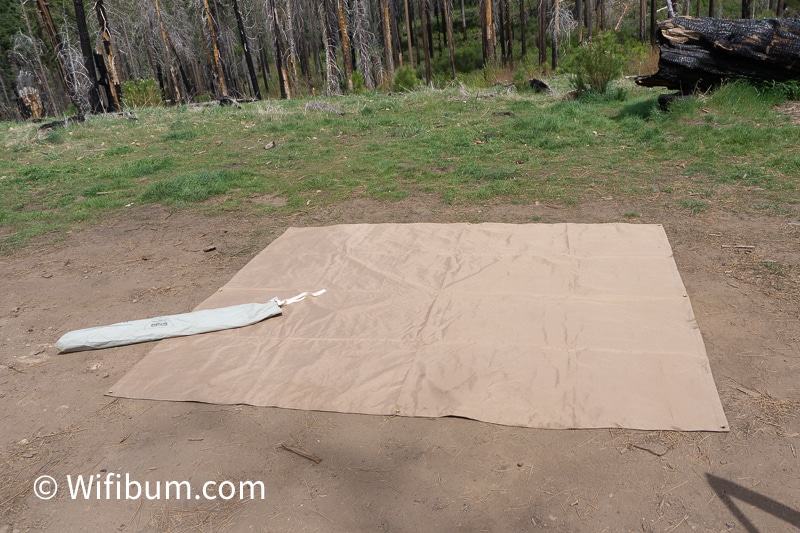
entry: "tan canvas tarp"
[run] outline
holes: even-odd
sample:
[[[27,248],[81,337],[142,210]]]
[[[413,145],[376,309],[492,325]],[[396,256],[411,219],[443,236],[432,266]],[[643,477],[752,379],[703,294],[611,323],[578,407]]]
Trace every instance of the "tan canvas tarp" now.
[[[162,341],[112,389],[115,396],[389,415],[435,417],[453,415],[502,424],[546,428],[622,427],[643,429],[727,431],[727,422],[719,400],[702,339],[663,229],[660,225],[589,224],[379,224],[290,229],[257,256],[226,285],[199,306],[198,310],[289,297],[306,290],[328,289],[324,295],[283,308],[283,315],[249,327]]]

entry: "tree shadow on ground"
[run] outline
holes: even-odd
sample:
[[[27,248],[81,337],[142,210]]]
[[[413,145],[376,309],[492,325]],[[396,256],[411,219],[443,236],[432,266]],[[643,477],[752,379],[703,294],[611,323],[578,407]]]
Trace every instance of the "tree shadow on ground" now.
[[[706,474],[708,483],[745,529],[750,533],[759,533],[758,529],[744,514],[734,501],[735,499],[760,509],[800,529],[800,512],[793,509],[775,500],[730,481],[710,474]]]
[[[623,107],[613,118],[617,120],[621,120],[630,117],[637,117],[647,121],[651,120],[660,114],[661,110],[659,108],[657,98],[642,100],[631,103]]]

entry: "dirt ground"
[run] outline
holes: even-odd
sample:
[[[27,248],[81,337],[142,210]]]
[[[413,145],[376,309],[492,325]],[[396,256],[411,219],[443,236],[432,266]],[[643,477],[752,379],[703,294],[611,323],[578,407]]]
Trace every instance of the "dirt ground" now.
[[[648,532],[797,531],[800,527],[800,423],[798,419],[800,362],[800,223],[790,217],[733,215],[713,209],[695,216],[651,199],[644,205],[604,199],[567,207],[494,203],[483,206],[453,207],[422,194],[389,204],[361,198],[291,216],[204,216],[153,206],[128,208],[100,224],[74,231],[56,244],[30,246],[0,262],[0,533],[31,531],[159,532],[164,531],[465,531]],[[126,320],[188,311],[225,283],[258,252],[289,227],[364,222],[485,222],[602,222],[663,223],[703,334],[717,386],[732,430],[728,433],[645,432],[619,429],[558,431],[505,427],[457,418],[418,419],[189,403],[112,399],[104,394],[149,351],[151,344],[59,355],[52,345],[65,331]],[[262,481],[265,499],[125,500],[125,474],[140,483],[190,480],[195,490],[206,481]],[[121,474],[123,497],[70,499],[65,476],[113,476]],[[50,474],[61,486],[57,496],[45,501],[34,495],[34,479]],[[282,448],[280,443],[320,459],[319,463]]]

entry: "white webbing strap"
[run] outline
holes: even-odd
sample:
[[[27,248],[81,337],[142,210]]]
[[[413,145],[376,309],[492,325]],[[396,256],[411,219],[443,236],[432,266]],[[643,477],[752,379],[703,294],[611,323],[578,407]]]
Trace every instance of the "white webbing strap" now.
[[[284,300],[278,300],[277,304],[281,307],[295,303],[304,300],[308,296],[317,297],[325,293],[327,289],[323,289],[312,293],[308,292],[304,292],[297,295],[291,298]]]

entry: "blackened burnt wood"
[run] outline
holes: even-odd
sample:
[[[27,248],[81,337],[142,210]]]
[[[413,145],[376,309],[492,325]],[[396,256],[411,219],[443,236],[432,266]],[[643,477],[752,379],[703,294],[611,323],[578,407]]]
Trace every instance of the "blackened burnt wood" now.
[[[657,35],[660,52],[657,74],[636,77],[636,83],[641,86],[652,87],[662,86],[685,94],[698,90],[703,91],[718,85],[727,79],[742,78],[764,81],[777,81],[800,80],[800,19],[727,20],[708,18],[676,17],[660,23]]]

